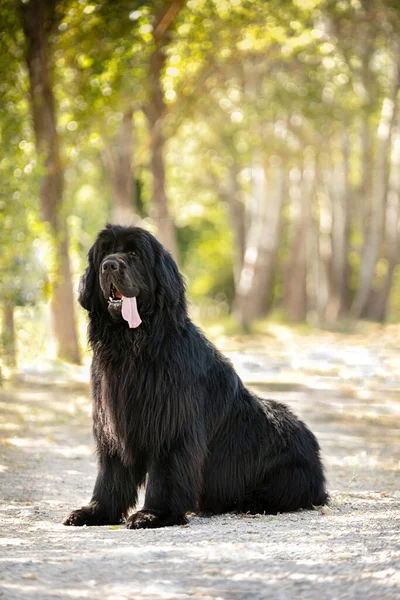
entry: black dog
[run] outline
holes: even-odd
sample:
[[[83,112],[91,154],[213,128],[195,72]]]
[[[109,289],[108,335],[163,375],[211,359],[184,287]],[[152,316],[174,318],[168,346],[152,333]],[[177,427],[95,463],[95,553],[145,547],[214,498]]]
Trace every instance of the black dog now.
[[[282,404],[261,400],[247,390],[231,365],[188,318],[183,280],[172,257],[151,234],[140,228],[115,226],[106,226],[89,252],[89,265],[81,281],[79,302],[89,313],[89,339],[93,350],[92,381],[94,433],[99,460],[98,473],[91,501],[88,505],[72,512],[63,523],[67,525],[103,525],[120,523],[136,503],[138,487],[147,479],[144,508],[127,518],[129,528],[160,527],[185,523],[188,511],[215,513],[231,511],[274,514],[324,504],[327,499],[318,443],[309,429]]]

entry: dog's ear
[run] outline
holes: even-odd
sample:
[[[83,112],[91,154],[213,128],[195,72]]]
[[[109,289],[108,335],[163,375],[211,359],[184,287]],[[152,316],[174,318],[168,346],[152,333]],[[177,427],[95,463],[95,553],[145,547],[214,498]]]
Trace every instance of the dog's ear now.
[[[157,244],[155,263],[154,270],[158,290],[156,296],[161,308],[176,309],[182,309],[186,315],[185,286],[183,278],[179,271],[176,263],[170,253],[161,246],[161,244]]]
[[[78,291],[78,300],[83,308],[90,312],[93,308],[94,302],[96,282],[96,271],[94,265],[94,253],[93,246],[89,252],[88,257],[89,263],[85,271],[80,280]]]

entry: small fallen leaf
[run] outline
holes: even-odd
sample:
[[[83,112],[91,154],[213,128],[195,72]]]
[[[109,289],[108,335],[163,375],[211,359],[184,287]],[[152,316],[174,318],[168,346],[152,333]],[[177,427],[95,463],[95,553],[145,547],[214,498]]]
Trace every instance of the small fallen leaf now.
[[[328,515],[332,513],[332,509],[328,506],[322,506],[319,511],[319,514],[324,515]]]
[[[31,572],[26,572],[28,573],[24,573],[22,576],[23,579],[33,580],[37,580],[37,578],[36,574]]]

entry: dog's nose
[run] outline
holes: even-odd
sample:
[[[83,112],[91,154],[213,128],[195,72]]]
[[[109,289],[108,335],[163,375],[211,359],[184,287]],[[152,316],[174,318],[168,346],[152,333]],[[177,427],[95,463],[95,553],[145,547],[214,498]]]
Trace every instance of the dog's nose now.
[[[118,271],[119,269],[119,264],[118,260],[114,258],[109,258],[111,259],[106,259],[102,264],[102,270],[103,272],[110,271]]]

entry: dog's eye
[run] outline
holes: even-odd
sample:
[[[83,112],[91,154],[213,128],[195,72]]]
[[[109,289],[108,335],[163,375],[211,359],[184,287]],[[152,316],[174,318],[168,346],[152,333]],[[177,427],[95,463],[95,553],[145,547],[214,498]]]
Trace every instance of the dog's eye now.
[[[129,255],[133,257],[137,257],[137,253],[133,251],[132,251],[128,253],[130,254]]]

